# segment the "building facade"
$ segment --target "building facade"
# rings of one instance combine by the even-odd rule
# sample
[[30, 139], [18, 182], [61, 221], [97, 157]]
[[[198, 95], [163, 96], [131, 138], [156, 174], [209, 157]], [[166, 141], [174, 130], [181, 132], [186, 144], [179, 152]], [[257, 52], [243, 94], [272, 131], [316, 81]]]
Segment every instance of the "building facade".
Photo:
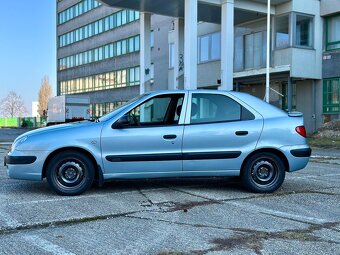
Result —
[[323, 106], [322, 111], [326, 120], [326, 121], [340, 118], [340, 1], [334, 0], [321, 0], [321, 15], [324, 21], [324, 33], [323, 64]]
[[[57, 27], [58, 95], [73, 93], [90, 96], [94, 117], [100, 116], [126, 101], [146, 91], [164, 89], [193, 89], [197, 88], [237, 90], [250, 93], [261, 98], [265, 96], [267, 9], [266, 0], [213, 0], [129, 1], [107, 0], [100, 1], [90, 0], [57, 0]], [[339, 117], [339, 66], [340, 56], [337, 52], [339, 44], [339, 10], [327, 7], [332, 0], [285, 0], [272, 0], [271, 12], [270, 73], [270, 102], [285, 110], [296, 110], [304, 113], [306, 129], [313, 133], [325, 120]], [[334, 0], [332, 4], [338, 6], [338, 1]]]
[[[139, 15], [138, 11], [107, 7], [98, 1], [94, 0], [57, 0], [57, 95], [70, 94], [86, 95], [90, 97], [92, 113], [92, 117], [99, 117], [111, 111], [122, 103], [127, 101], [139, 94], [140, 75], [139, 58], [140, 46]], [[152, 26], [150, 35], [152, 58], [159, 63], [166, 62], [168, 49], [166, 40], [158, 40], [155, 45], [154, 34], [159, 38], [166, 38], [171, 24], [168, 17], [154, 15], [152, 23], [158, 25]], [[154, 77], [162, 84], [167, 82], [166, 77], [167, 69], [163, 70], [156, 68], [157, 74], [154, 74], [154, 65], [150, 66], [150, 74], [153, 82]]]

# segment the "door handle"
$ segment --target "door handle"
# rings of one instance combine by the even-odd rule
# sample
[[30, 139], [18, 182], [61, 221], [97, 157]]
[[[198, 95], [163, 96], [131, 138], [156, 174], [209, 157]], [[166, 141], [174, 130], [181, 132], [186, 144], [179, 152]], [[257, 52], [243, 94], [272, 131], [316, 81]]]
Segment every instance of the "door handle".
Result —
[[170, 134], [168, 135], [164, 135], [163, 138], [169, 140], [177, 138], [177, 135]]
[[237, 131], [234, 133], [238, 136], [244, 136], [248, 135], [248, 131]]

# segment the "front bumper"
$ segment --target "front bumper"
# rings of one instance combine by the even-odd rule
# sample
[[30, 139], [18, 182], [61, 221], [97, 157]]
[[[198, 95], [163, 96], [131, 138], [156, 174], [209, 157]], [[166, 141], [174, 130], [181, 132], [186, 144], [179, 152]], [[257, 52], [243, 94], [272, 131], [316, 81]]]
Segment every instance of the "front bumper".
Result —
[[7, 168], [7, 173], [9, 177], [14, 179], [29, 180], [42, 180], [42, 173], [43, 167], [45, 160], [50, 153], [47, 151], [20, 151], [14, 150], [13, 152], [9, 152], [5, 157], [4, 164]]
[[35, 162], [37, 158], [34, 156], [12, 156], [7, 155], [4, 159], [4, 165], [20, 165], [31, 164]]

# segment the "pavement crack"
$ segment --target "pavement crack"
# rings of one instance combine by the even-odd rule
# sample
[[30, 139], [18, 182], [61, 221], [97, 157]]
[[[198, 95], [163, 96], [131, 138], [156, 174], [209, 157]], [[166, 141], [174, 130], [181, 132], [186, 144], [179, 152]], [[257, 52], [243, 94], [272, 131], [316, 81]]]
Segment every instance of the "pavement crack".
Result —
[[186, 191], [182, 190], [183, 189], [176, 188], [169, 186], [163, 186], [171, 190], [179, 192], [192, 196], [207, 200], [213, 201], [217, 201], [215, 199], [211, 199], [211, 198], [205, 196], [199, 195]]
[[[155, 205], [152, 201], [140, 188], [136, 188], [141, 195], [146, 199], [149, 204], [148, 206], [152, 206]], [[145, 204], [141, 205], [144, 206], [145, 206]]]
[[[321, 191], [322, 190], [302, 190], [298, 191], [288, 191], [275, 193], [274, 196], [278, 196], [276, 197], [288, 195], [301, 194], [313, 194], [330, 195], [338, 195], [337, 193]], [[332, 187], [333, 188], [328, 188], [330, 189], [334, 188]], [[324, 188], [323, 190], [325, 190]]]

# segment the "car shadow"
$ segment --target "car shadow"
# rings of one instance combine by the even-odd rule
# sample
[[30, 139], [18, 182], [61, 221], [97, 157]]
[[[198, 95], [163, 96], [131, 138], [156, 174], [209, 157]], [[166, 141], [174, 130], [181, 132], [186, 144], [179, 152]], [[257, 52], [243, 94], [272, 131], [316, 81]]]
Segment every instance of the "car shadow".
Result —
[[[141, 190], [168, 189], [177, 190], [189, 188], [204, 190], [219, 190], [243, 192], [247, 192], [243, 188], [239, 178], [237, 177], [213, 177], [211, 178], [183, 178], [149, 179], [127, 180], [113, 180], [105, 182], [100, 188], [95, 183], [90, 190], [83, 194], [101, 194], [112, 193], [129, 192]], [[60, 197], [59, 195], [55, 194], [49, 186], [46, 180], [40, 181], [34, 181], [16, 180], [8, 179], [9, 182], [6, 182], [6, 185], [0, 188], [0, 193], [24, 196], [46, 196], [47, 198]]]
[[216, 190], [217, 189], [235, 190], [244, 191], [240, 181], [239, 177], [219, 177], [217, 178], [182, 178], [150, 179], [128, 180], [112, 180], [104, 183], [102, 187], [95, 186], [91, 188], [92, 193], [94, 191], [102, 192], [106, 191], [113, 192], [118, 192], [140, 190], [147, 190], [167, 188], [173, 189], [190, 188], [195, 188]]

